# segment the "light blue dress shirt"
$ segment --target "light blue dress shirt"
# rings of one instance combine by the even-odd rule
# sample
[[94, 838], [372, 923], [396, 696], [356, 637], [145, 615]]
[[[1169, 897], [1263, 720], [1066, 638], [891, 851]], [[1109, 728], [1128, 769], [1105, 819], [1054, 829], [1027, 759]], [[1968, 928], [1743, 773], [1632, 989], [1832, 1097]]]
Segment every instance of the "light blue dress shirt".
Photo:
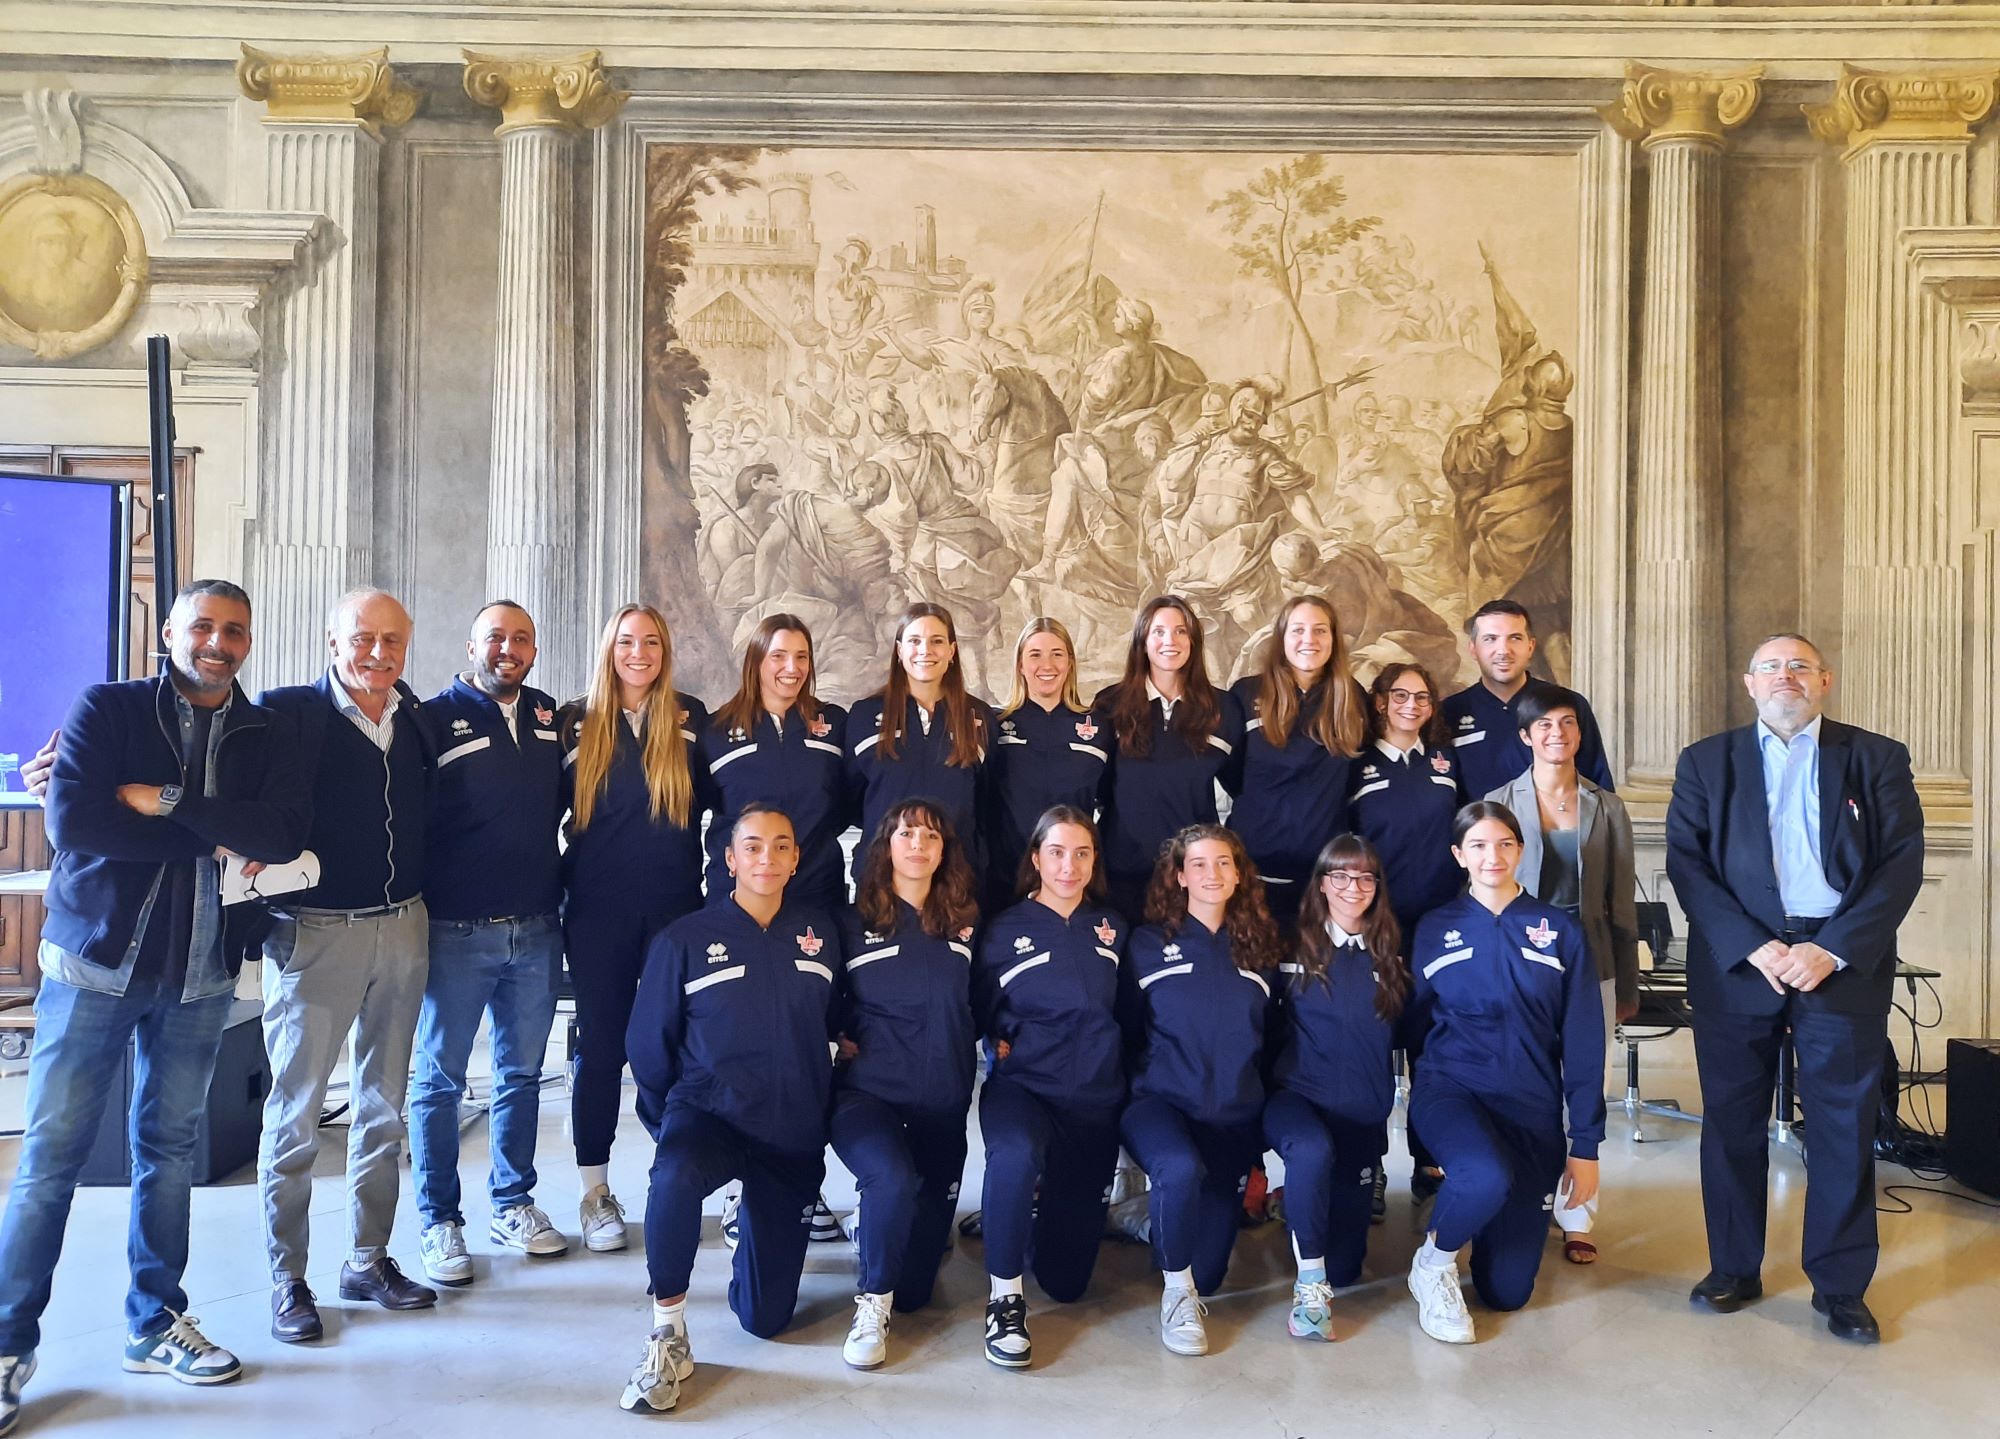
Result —
[[1819, 751], [1821, 718], [1817, 717], [1787, 744], [1759, 720], [1757, 731], [1763, 767], [1771, 845], [1784, 914], [1796, 917], [1830, 917], [1837, 909], [1843, 895], [1828, 884], [1823, 867]]

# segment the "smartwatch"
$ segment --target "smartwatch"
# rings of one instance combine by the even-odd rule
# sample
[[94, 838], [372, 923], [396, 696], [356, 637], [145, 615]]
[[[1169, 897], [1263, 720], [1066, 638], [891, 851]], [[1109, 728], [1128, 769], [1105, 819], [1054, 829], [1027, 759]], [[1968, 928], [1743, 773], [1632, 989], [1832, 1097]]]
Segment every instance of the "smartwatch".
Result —
[[159, 800], [159, 815], [164, 816], [171, 815], [183, 796], [182, 786], [170, 784], [162, 787]]

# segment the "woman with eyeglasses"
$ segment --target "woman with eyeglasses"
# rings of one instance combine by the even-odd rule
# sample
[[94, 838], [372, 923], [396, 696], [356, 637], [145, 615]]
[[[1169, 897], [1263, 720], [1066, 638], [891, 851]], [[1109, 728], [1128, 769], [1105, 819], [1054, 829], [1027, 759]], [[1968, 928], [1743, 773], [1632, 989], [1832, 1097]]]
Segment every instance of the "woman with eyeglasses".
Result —
[[[1526, 820], [1516, 877], [1525, 890], [1579, 921], [1595, 966], [1607, 1044], [1617, 1024], [1631, 1019], [1638, 1011], [1638, 976], [1635, 860], [1631, 822], [1621, 799], [1578, 773], [1576, 759], [1582, 740], [1580, 700], [1566, 688], [1531, 682], [1516, 704], [1521, 739], [1534, 755], [1530, 770], [1487, 796]], [[1565, 1235], [1564, 1257], [1574, 1264], [1593, 1264], [1599, 1255], [1590, 1237], [1599, 1203], [1595, 1197], [1586, 1206], [1557, 1205], [1553, 1216]]]
[[1265, 1034], [1272, 1000], [1271, 979], [1283, 955], [1279, 929], [1269, 912], [1255, 865], [1235, 832], [1216, 824], [1183, 828], [1163, 847], [1148, 890], [1145, 924], [1135, 931], [1121, 981], [1131, 1095], [1119, 1123], [1124, 1144], [1149, 1177], [1150, 1238], [1154, 1261], [1164, 1280], [1160, 1316], [1162, 1342], [1171, 1353], [1196, 1356], [1209, 1352], [1201, 1297], [1214, 1293], [1224, 1280], [1241, 1218], [1243, 1188], [1263, 1148]]
[[1522, 847], [1522, 826], [1506, 805], [1481, 800], [1462, 807], [1453, 824], [1453, 856], [1467, 874], [1467, 892], [1423, 918], [1412, 946], [1411, 1045], [1420, 1055], [1410, 1113], [1445, 1172], [1424, 1240], [1407, 1278], [1424, 1332], [1445, 1343], [1471, 1343], [1476, 1337], [1457, 1274], [1457, 1251], [1471, 1245], [1470, 1275], [1480, 1300], [1496, 1311], [1519, 1310], [1531, 1298], [1545, 1243], [1551, 1202], [1585, 1206], [1597, 1193], [1598, 1148], [1604, 1134], [1604, 1033], [1594, 964], [1579, 921], [1525, 891], [1516, 878]]
[[1289, 959], [1280, 965], [1277, 1015], [1273, 1024], [1273, 1090], [1264, 1112], [1264, 1138], [1285, 1164], [1285, 1214], [1298, 1270], [1288, 1328], [1293, 1337], [1332, 1341], [1332, 1290], [1357, 1283], [1366, 1252], [1374, 1177], [1387, 1146], [1387, 1121], [1396, 1101], [1392, 1054], [1401, 1041], [1399, 1026], [1410, 990], [1410, 977], [1380, 858], [1366, 839], [1345, 833], [1328, 842], [1316, 859], [1301, 907], [1298, 936]]
[[1276, 616], [1258, 673], [1246, 676], [1230, 689], [1246, 717], [1242, 756], [1229, 827], [1242, 837], [1262, 876], [1273, 917], [1288, 929], [1299, 910], [1303, 887], [1318, 853], [1329, 838], [1348, 829], [1347, 806], [1355, 757], [1362, 752], [1369, 733], [1367, 697], [1351, 675], [1346, 647], [1329, 600], [1304, 594], [1287, 600]]

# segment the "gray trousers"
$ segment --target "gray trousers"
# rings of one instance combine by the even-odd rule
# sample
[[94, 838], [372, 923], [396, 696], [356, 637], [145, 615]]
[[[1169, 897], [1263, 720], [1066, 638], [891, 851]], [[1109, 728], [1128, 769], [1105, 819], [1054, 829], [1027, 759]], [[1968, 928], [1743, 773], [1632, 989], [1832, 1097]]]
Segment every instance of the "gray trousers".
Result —
[[347, 1173], [352, 1263], [369, 1264], [386, 1254], [400, 1184], [399, 1159], [407, 1131], [402, 1117], [414, 1037], [428, 970], [428, 916], [421, 899], [394, 914], [354, 919], [336, 913], [301, 914], [296, 921], [280, 921], [265, 943], [263, 1028], [273, 1081], [264, 1109], [258, 1171], [272, 1281], [306, 1277], [309, 1242], [309, 1213], [320, 1116], [340, 1048], [352, 1036]]

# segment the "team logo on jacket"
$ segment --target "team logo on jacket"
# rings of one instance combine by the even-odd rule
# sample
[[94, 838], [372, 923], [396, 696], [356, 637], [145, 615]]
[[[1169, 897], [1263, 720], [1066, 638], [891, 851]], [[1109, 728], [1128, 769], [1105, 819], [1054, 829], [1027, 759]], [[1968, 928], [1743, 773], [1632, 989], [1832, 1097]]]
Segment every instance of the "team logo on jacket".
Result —
[[732, 726], [728, 733], [728, 741], [733, 744], [747, 741], [748, 737], [747, 731], [740, 726]]
[[1440, 753], [1431, 755], [1430, 763], [1433, 769], [1439, 774], [1449, 773], [1451, 766], [1450, 757]]
[[1364, 766], [1362, 776], [1364, 780], [1372, 780], [1379, 777], [1379, 767], [1371, 763]]
[[533, 712], [537, 724], [547, 726], [553, 723], [555, 716], [554, 709], [537, 704]]
[[1447, 931], [1442, 939], [1446, 946], [1458, 946], [1461, 942], [1462, 936], [1460, 931], [1453, 929]]
[[883, 943], [888, 939], [888, 935], [871, 931], [864, 931], [862, 938], [863, 943], [871, 945]]
[[1539, 949], [1546, 950], [1552, 945], [1556, 937], [1556, 933], [1544, 918], [1526, 931], [1526, 937]]
[[725, 962], [729, 956], [725, 944], [718, 942], [707, 945], [706, 958], [708, 963], [713, 964]]
[[459, 718], [452, 721], [451, 729], [454, 736], [469, 735], [472, 731], [472, 725], [467, 719]]
[[1000, 722], [1000, 728], [1003, 733], [1009, 735], [1014, 735], [1016, 728], [1015, 722], [1011, 719], [1007, 719]]
[[1178, 961], [1182, 955], [1181, 947], [1176, 943], [1169, 942], [1163, 949], [1163, 959], [1170, 963]]
[[797, 937], [797, 942], [801, 952], [810, 958], [817, 955], [823, 947], [824, 941], [817, 937], [810, 925], [803, 935]]
[[831, 733], [831, 722], [822, 718], [811, 721], [808, 726], [809, 733], [815, 738], [824, 738]]
[[1099, 733], [1099, 729], [1090, 718], [1086, 718], [1075, 723], [1075, 731], [1079, 739], [1087, 742], [1094, 739]]
[[1014, 942], [1015, 952], [1024, 954], [1030, 952], [1033, 948], [1033, 940], [1024, 934], [1016, 938]]
[[1094, 931], [1100, 943], [1108, 946], [1114, 943], [1116, 936], [1116, 931], [1108, 920], [1100, 920], [1095, 927]]
[[968, 942], [974, 934], [974, 927], [969, 925], [962, 928], [958, 933], [957, 937], [960, 943]]

